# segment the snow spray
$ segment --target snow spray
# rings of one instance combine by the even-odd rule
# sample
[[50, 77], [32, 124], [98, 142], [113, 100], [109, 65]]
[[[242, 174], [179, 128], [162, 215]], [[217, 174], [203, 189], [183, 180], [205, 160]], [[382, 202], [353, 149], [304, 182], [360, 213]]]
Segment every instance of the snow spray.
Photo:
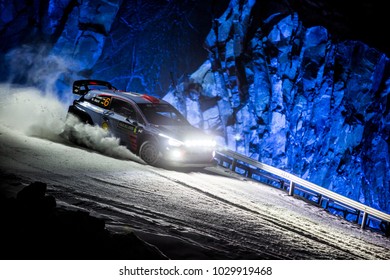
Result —
[[97, 126], [88, 125], [80, 122], [75, 118], [67, 116], [68, 105], [60, 101], [56, 95], [41, 91], [35, 88], [17, 87], [8, 84], [0, 85], [0, 123], [9, 128], [21, 132], [26, 135], [40, 138], [65, 144], [70, 144], [69, 139], [69, 130], [64, 129], [67, 127], [72, 127], [72, 140], [76, 143], [106, 155], [122, 159], [129, 159], [139, 161], [139, 158], [119, 143], [119, 139], [111, 136], [109, 132]]

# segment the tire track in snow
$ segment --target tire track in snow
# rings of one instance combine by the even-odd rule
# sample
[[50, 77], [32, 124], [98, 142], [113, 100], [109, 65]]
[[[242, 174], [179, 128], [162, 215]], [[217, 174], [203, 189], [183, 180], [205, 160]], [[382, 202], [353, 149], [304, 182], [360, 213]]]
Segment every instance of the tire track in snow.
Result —
[[[220, 229], [215, 227], [212, 232], [213, 243], [219, 243], [219, 249], [213, 247], [213, 250], [221, 252], [224, 247], [230, 247], [234, 245], [225, 244], [222, 240], [221, 236], [225, 236], [225, 239], [232, 243], [243, 242], [234, 249], [225, 249], [231, 252], [237, 252], [236, 256], [248, 255], [255, 256], [253, 255], [261, 256], [265, 259], [289, 259], [291, 254], [283, 253], [283, 245], [277, 244], [273, 244], [272, 236], [262, 235], [261, 237], [269, 240], [274, 248], [266, 247], [256, 244], [259, 239], [259, 234], [244, 230], [225, 227]], [[199, 227], [192, 225], [182, 219], [177, 219], [172, 215], [163, 215], [159, 212], [137, 207], [133, 205], [123, 204], [125, 208], [117, 207], [122, 211], [132, 209], [135, 217], [130, 218], [131, 222], [131, 226], [137, 226], [141, 229], [145, 224], [151, 232], [157, 227], [161, 227], [169, 233], [187, 241], [192, 242], [181, 229], [188, 228], [188, 231], [196, 232], [199, 235], [195, 238], [199, 244], [210, 236], [210, 228], [205, 228], [203, 223], [198, 223]], [[75, 191], [73, 189], [80, 187], [84, 191], [94, 185], [91, 181], [103, 185], [107, 189], [110, 185], [116, 188], [131, 189], [138, 192], [155, 196], [160, 194], [144, 191], [136, 187], [119, 183], [115, 180], [111, 181], [88, 175], [78, 179], [74, 178], [70, 178], [65, 175], [61, 175], [53, 173], [45, 177], [52, 182], [60, 184], [67, 180], [72, 187], [72, 196], [79, 198], [84, 197], [84, 205], [77, 205], [81, 207], [87, 207], [87, 211], [92, 210], [96, 212], [103, 212], [110, 207], [115, 210], [116, 200], [106, 198], [100, 201], [98, 196]], [[164, 179], [216, 201], [252, 214], [253, 215], [266, 221], [268, 225], [261, 224], [263, 228], [268, 227], [270, 232], [275, 231], [276, 225], [280, 225], [279, 230], [283, 235], [283, 230], [294, 231], [300, 236], [305, 229], [299, 229], [296, 224], [292, 224], [285, 220], [280, 220], [260, 212], [212, 194], [184, 182], [178, 179], [167, 176], [151, 169], [153, 171], [145, 170], [156, 174]], [[312, 227], [305, 237], [313, 240], [320, 239], [319, 242], [327, 246], [333, 242], [337, 242], [339, 246], [343, 245], [345, 255], [336, 254], [342, 259], [361, 258], [383, 258], [383, 252], [372, 252], [372, 246], [362, 247], [360, 242], [354, 240], [350, 243], [339, 238], [335, 240], [333, 235], [328, 236], [326, 232], [319, 230], [318, 237], [312, 238], [313, 229]], [[301, 253], [297, 253], [302, 259], [323, 258], [324, 254], [318, 253], [312, 255], [303, 249]], [[351, 246], [355, 246], [353, 250], [361, 253], [351, 257]], [[239, 248], [243, 249], [246, 252], [238, 252]], [[159, 222], [149, 223], [151, 219]], [[333, 246], [335, 249], [340, 250], [338, 246]], [[87, 178], [87, 183], [82, 181]], [[165, 225], [160, 221], [166, 221]], [[327, 242], [322, 242], [323, 238]], [[295, 242], [293, 239], [289, 242]], [[206, 247], [209, 245], [202, 245]]]
[[[193, 227], [185, 221], [163, 213], [154, 211], [131, 204], [131, 205], [123, 203], [103, 197], [99, 197], [82, 192], [74, 191], [69, 192], [67, 187], [56, 185], [51, 192], [55, 194], [58, 192], [62, 193], [61, 200], [66, 202], [67, 201], [79, 208], [98, 213], [103, 216], [109, 221], [116, 221], [120, 218], [124, 224], [131, 228], [149, 232], [153, 234], [167, 234], [183, 241], [186, 243], [196, 246], [205, 250], [207, 254], [221, 258], [235, 259], [238, 258], [245, 258], [248, 254], [255, 255], [255, 252], [241, 252], [237, 247], [225, 242], [224, 239], [218, 238], [208, 233]], [[267, 253], [264, 253], [256, 255], [265, 259], [280, 259], [283, 257]], [[116, 216], [111, 220], [109, 216]], [[116, 222], [112, 225], [119, 225]]]
[[[276, 215], [270, 216], [263, 212], [252, 209], [241, 204], [236, 203], [206, 191], [202, 190], [195, 186], [189, 184], [178, 179], [156, 172], [160, 176], [165, 178], [201, 194], [217, 201], [253, 214], [260, 218], [268, 223], [267, 227], [277, 228], [295, 233], [301, 238], [306, 238], [318, 243], [325, 245], [340, 251], [348, 255], [350, 259], [368, 259], [372, 258], [374, 252], [374, 258], [383, 258], [383, 251], [373, 252], [372, 246], [368, 246], [367, 248], [363, 247], [366, 244], [351, 244], [350, 240], [345, 241], [342, 236], [338, 238], [334, 235], [330, 235], [321, 228], [317, 229], [311, 224], [303, 227], [286, 219], [279, 219]], [[335, 218], [330, 215], [329, 214], [329, 219]], [[310, 229], [306, 228], [311, 225]], [[383, 250], [383, 248], [379, 248], [379, 250]]]
[[[245, 254], [260, 255], [266, 259], [290, 259], [289, 254], [283, 252], [283, 248], [286, 244], [274, 243], [273, 236], [256, 232], [251, 232], [237, 227], [233, 224], [231, 227], [214, 225], [212, 229], [200, 219], [196, 220], [192, 219], [188, 221], [182, 217], [169, 213], [169, 209], [163, 209], [164, 213], [155, 208], [148, 208], [136, 206], [135, 204], [122, 203], [110, 198], [109, 194], [100, 197], [95, 194], [88, 194], [80, 192], [73, 192], [73, 196], [80, 198], [83, 197], [84, 203], [96, 203], [94, 208], [98, 208], [97, 212], [105, 211], [109, 208], [114, 212], [126, 212], [126, 215], [130, 215], [131, 225], [141, 227], [147, 225], [149, 231], [153, 231], [153, 227], [161, 227], [171, 234], [175, 233], [178, 238], [186, 239], [186, 233], [190, 231], [199, 234], [197, 242], [202, 242], [198, 239], [210, 238], [210, 234], [215, 242], [224, 243], [217, 239], [226, 239], [233, 245], [240, 242], [242, 243], [238, 246], [247, 253]], [[226, 205], [231, 208], [236, 208], [257, 218], [257, 222], [262, 222], [262, 232], [268, 231], [271, 232], [277, 230], [283, 235], [286, 230], [295, 233], [300, 238], [306, 238], [319, 243], [327, 247], [333, 247], [334, 250], [343, 252], [333, 252], [331, 256], [344, 259], [367, 258], [372, 257], [373, 252], [365, 256], [364, 252], [373, 248], [362, 249], [358, 243], [360, 254], [355, 254], [351, 250], [351, 244], [341, 240], [344, 245], [340, 248], [334, 244], [334, 236], [327, 236], [326, 232], [320, 230], [314, 234], [312, 228], [308, 231], [304, 228], [297, 227], [297, 224], [292, 224], [287, 220], [281, 220], [257, 210], [230, 201], [186, 183], [181, 180], [167, 176], [156, 171], [150, 171], [160, 177], [173, 183], [170, 184], [188, 189], [212, 200], [209, 204], [216, 203], [220, 203]], [[102, 188], [111, 189], [110, 186], [117, 188], [130, 189], [134, 192], [146, 195], [158, 196], [159, 194], [142, 190], [142, 183], [140, 189], [126, 180], [122, 185], [118, 179], [106, 177], [104, 179], [87, 176], [96, 183], [102, 185]], [[303, 248], [300, 254], [301, 258], [321, 258], [321, 253], [310, 255], [313, 253]], [[270, 248], [270, 246], [263, 247], [258, 245], [259, 238], [263, 238], [268, 239], [276, 248]], [[294, 243], [296, 237], [284, 242]], [[81, 189], [85, 190], [85, 186], [81, 186]], [[231, 246], [224, 244], [222, 247]], [[312, 245], [314, 249], [318, 246]], [[90, 184], [89, 180], [86, 184]]]

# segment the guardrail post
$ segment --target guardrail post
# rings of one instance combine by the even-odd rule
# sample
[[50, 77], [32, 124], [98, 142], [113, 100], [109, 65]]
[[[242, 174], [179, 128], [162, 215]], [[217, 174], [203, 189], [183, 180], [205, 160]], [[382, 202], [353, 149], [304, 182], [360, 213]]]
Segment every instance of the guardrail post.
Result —
[[247, 177], [249, 178], [252, 178], [252, 169], [250, 166], [247, 173]]
[[322, 207], [323, 197], [323, 196], [321, 193], [318, 197], [318, 204], [321, 208]]
[[285, 188], [285, 184], [284, 180], [280, 180], [280, 188], [284, 190]]
[[360, 210], [357, 210], [357, 216], [355, 222], [358, 223], [361, 212]]
[[232, 172], [233, 171], [235, 171], [237, 163], [237, 159], [233, 159], [231, 167]]
[[289, 196], [293, 196], [295, 187], [295, 183], [292, 181], [290, 181]]
[[363, 212], [363, 216], [361, 224], [361, 229], [364, 229], [366, 225], [368, 216], [367, 212]]

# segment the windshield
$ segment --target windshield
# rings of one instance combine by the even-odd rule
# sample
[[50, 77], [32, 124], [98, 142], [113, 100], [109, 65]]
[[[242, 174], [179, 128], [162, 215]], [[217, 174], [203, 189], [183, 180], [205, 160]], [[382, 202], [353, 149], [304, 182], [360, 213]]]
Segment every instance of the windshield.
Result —
[[168, 104], [157, 104], [154, 103], [150, 104], [138, 104], [145, 117], [149, 123], [157, 125], [168, 125], [172, 126], [189, 125], [188, 121], [185, 118], [179, 111], [172, 106]]

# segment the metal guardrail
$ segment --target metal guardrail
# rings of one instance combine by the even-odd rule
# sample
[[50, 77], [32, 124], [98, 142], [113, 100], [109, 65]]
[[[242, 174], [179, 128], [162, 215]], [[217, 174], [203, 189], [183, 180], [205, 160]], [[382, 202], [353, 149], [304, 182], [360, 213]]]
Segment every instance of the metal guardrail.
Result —
[[[247, 171], [247, 176], [251, 178], [254, 173], [260, 176], [265, 175], [269, 179], [273, 179], [280, 182], [281, 188], [287, 190], [290, 196], [294, 196], [295, 190], [318, 195], [318, 204], [321, 205], [324, 200], [331, 201], [350, 209], [354, 209], [356, 211], [357, 215], [356, 223], [359, 223], [360, 216], [362, 215], [361, 222], [361, 228], [364, 229], [366, 227], [369, 216], [377, 220], [385, 221], [387, 225], [386, 234], [389, 234], [390, 220], [390, 214], [378, 210], [351, 199], [336, 193], [282, 170], [260, 162], [228, 149], [218, 148], [216, 155], [216, 158], [222, 162], [229, 162], [230, 169], [236, 172], [236, 168], [238, 167]], [[266, 174], [260, 174], [255, 170], [261, 170], [271, 174], [272, 178]], [[286, 187], [284, 179], [288, 182]]]

